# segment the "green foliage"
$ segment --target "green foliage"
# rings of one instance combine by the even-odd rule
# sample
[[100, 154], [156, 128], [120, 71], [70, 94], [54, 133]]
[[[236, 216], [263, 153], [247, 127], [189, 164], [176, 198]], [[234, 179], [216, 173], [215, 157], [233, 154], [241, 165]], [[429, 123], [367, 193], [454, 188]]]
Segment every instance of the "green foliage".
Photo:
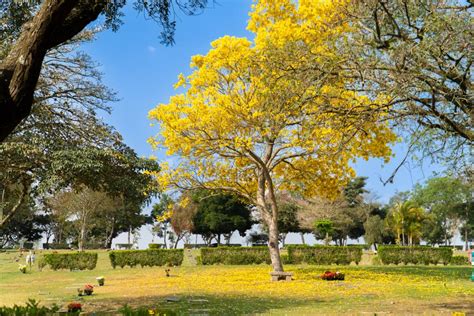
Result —
[[405, 247], [401, 246], [380, 246], [378, 250], [378, 255], [383, 264], [397, 264], [402, 263], [406, 264], [410, 263], [415, 264], [426, 264], [424, 265], [443, 263], [441, 264], [447, 265], [451, 261], [453, 253], [452, 248], [435, 248], [424, 246]]
[[218, 247], [214, 248], [201, 248], [201, 263], [204, 265], [220, 264], [231, 265], [236, 265], [259, 264], [263, 263], [270, 264], [271, 262], [268, 247]]
[[19, 316], [32, 316], [30, 315], [39, 316], [45, 316], [53, 314], [59, 311], [60, 307], [54, 304], [52, 307], [39, 306], [39, 302], [37, 302], [33, 299], [29, 299], [25, 306], [21, 306], [15, 305], [12, 307], [0, 307], [0, 316], [8, 316], [12, 315]]
[[148, 244], [148, 248], [151, 249], [159, 249], [163, 246], [161, 245], [163, 244], [152, 243]]
[[331, 235], [333, 234], [334, 230], [334, 226], [332, 221], [330, 220], [316, 220], [314, 224], [314, 230], [315, 236], [322, 238], [324, 238], [326, 246], [327, 245], [328, 245], [331, 239]]
[[426, 208], [431, 215], [431, 219], [424, 232], [424, 238], [432, 244], [446, 242], [453, 237], [451, 232], [459, 226], [455, 223], [460, 220], [462, 222], [461, 231], [461, 236], [469, 235], [469, 226], [474, 224], [474, 195], [472, 180], [468, 179], [446, 176], [444, 177], [438, 177], [429, 179], [425, 185], [417, 185], [413, 193], [413, 199], [420, 205]]
[[450, 265], [470, 265], [469, 258], [465, 256], [461, 256], [457, 255], [458, 256], [454, 256], [451, 258]]
[[334, 230], [333, 226], [333, 222], [330, 220], [317, 220], [316, 222], [315, 220], [314, 227], [315, 231], [322, 235], [330, 235]]
[[298, 232], [301, 230], [298, 221], [297, 214], [298, 210], [298, 206], [294, 204], [286, 203], [279, 206], [279, 214], [277, 223], [278, 227], [278, 231], [281, 233]]
[[249, 205], [245, 203], [235, 195], [227, 193], [217, 193], [205, 190], [198, 190], [193, 194], [192, 199], [197, 207], [197, 211], [194, 216], [193, 221], [193, 233], [200, 234], [204, 236], [210, 236], [224, 234], [229, 234], [237, 230], [243, 236], [247, 230], [251, 228], [252, 224], [250, 213], [251, 213]]
[[288, 246], [288, 252], [289, 262], [296, 264], [304, 263], [321, 265], [334, 264], [340, 264], [347, 265], [354, 261], [357, 265], [361, 260], [363, 246], [354, 245], [350, 247], [332, 246]]
[[43, 249], [70, 249], [70, 247], [68, 243], [43, 243]]
[[54, 270], [62, 269], [77, 270], [91, 270], [95, 269], [97, 263], [98, 255], [97, 253], [78, 252], [76, 253], [60, 253], [44, 254], [42, 261], [43, 267], [47, 265]]
[[356, 177], [349, 182], [344, 189], [344, 196], [349, 206], [350, 207], [354, 207], [362, 204], [363, 202], [363, 194], [367, 193], [369, 192], [365, 189], [367, 177]]
[[122, 268], [126, 266], [133, 267], [138, 265], [142, 267], [163, 266], [178, 266], [182, 264], [184, 253], [183, 249], [149, 249], [147, 250], [133, 250], [111, 251], [109, 254], [110, 261], [113, 268], [118, 266]]
[[382, 243], [383, 241], [384, 229], [384, 221], [377, 215], [373, 216], [371, 216], [367, 218], [366, 222], [364, 223], [364, 227], [365, 233], [364, 238], [365, 242], [369, 244], [369, 245]]

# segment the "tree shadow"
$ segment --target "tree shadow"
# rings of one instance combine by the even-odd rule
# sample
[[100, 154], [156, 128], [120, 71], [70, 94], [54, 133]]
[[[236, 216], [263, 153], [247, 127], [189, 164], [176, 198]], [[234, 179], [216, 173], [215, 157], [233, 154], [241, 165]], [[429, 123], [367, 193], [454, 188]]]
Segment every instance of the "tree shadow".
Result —
[[428, 266], [422, 265], [392, 265], [370, 266], [337, 266], [339, 265], [326, 266], [306, 265], [308, 266], [290, 266], [289, 270], [302, 273], [309, 273], [320, 272], [322, 273], [327, 270], [333, 271], [334, 270], [340, 270], [345, 272], [349, 276], [351, 270], [364, 271], [372, 273], [398, 275], [396, 274], [405, 275], [433, 277], [442, 279], [459, 280], [469, 280], [471, 275], [471, 266], [442, 266], [440, 265], [436, 266], [432, 265]]
[[91, 314], [98, 313], [102, 315], [117, 315], [117, 311], [121, 308], [126, 305], [134, 309], [142, 308], [147, 311], [150, 309], [155, 311], [167, 316], [178, 315], [237, 315], [265, 313], [271, 310], [285, 309], [285, 310], [312, 305], [319, 303], [327, 305], [328, 301], [316, 298], [310, 299], [265, 298], [253, 296], [221, 296], [179, 294], [171, 296], [154, 296], [123, 298], [103, 299], [86, 302], [84, 311]]

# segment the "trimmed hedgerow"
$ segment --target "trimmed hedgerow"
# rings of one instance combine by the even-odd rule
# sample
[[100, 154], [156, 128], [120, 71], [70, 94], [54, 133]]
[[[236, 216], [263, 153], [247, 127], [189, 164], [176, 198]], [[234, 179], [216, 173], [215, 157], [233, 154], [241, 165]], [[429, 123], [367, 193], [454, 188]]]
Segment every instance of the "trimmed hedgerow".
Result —
[[149, 243], [148, 245], [148, 249], [161, 249], [162, 245], [162, 244], [153, 243]]
[[450, 265], [470, 265], [469, 258], [465, 256], [456, 255], [451, 258]]
[[97, 263], [98, 255], [97, 253], [81, 252], [75, 253], [60, 253], [44, 254], [42, 261], [43, 266], [48, 266], [54, 270], [62, 269], [77, 270], [91, 270], [95, 269]]
[[132, 267], [139, 266], [143, 267], [150, 266], [148, 267], [157, 266], [178, 266], [182, 264], [184, 253], [183, 249], [149, 249], [147, 250], [127, 250], [111, 251], [109, 254], [110, 261], [113, 268], [118, 266], [122, 268], [126, 266]]
[[354, 261], [357, 265], [361, 261], [362, 253], [362, 247], [352, 247], [330, 246], [288, 246], [288, 260], [293, 264], [305, 263], [310, 264], [324, 265], [333, 264], [338, 264], [347, 265]]
[[452, 248], [437, 248], [422, 246], [380, 246], [378, 249], [378, 255], [383, 264], [397, 264], [401, 263], [406, 264], [426, 264], [424, 265], [443, 263], [441, 264], [447, 265], [451, 261], [453, 253]]
[[200, 263], [204, 265], [222, 264], [229, 265], [235, 265], [258, 264], [264, 263], [269, 264], [271, 263], [268, 247], [263, 246], [261, 247], [225, 247], [201, 248]]

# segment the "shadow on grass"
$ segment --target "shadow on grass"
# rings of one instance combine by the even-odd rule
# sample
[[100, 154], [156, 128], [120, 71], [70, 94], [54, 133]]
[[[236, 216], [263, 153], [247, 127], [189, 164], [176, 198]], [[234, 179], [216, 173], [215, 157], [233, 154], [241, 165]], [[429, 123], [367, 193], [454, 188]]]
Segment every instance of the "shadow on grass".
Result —
[[91, 314], [98, 312], [104, 314], [116, 315], [117, 311], [125, 305], [134, 308], [150, 309], [169, 316], [176, 315], [240, 315], [264, 313], [273, 310], [283, 309], [289, 311], [294, 308], [302, 307], [319, 303], [324, 304], [329, 302], [315, 298], [311, 299], [299, 300], [282, 298], [276, 299], [257, 297], [253, 296], [237, 297], [233, 296], [183, 295], [178, 294], [174, 296], [152, 296], [132, 298], [119, 298], [90, 301], [86, 303], [84, 311]]
[[331, 271], [336, 270], [350, 274], [350, 271], [366, 271], [372, 273], [388, 274], [397, 275], [397, 274], [404, 275], [408, 275], [422, 277], [435, 277], [443, 279], [456, 280], [469, 280], [470, 278], [472, 269], [468, 266], [440, 266], [442, 265], [434, 266], [426, 266], [422, 265], [418, 266], [412, 265], [404, 265], [364, 266], [339, 266], [335, 265], [331, 266], [313, 266], [309, 265], [307, 266], [288, 266], [287, 270], [304, 273], [318, 272], [322, 273], [327, 270]]
[[457, 312], [466, 313], [464, 314], [468, 316], [470, 315], [474, 315], [474, 303], [473, 299], [470, 299], [466, 298], [466, 299], [458, 301], [444, 303], [438, 304], [432, 304], [431, 303], [430, 308], [440, 310], [447, 310], [453, 312]]

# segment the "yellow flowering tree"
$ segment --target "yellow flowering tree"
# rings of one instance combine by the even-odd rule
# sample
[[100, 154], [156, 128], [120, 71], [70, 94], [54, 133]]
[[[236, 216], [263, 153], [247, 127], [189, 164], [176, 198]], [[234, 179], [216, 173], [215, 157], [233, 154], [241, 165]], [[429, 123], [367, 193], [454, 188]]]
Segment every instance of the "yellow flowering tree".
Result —
[[382, 101], [346, 89], [347, 81], [338, 71], [343, 58], [337, 54], [337, 46], [348, 28], [334, 6], [342, 4], [337, 1], [323, 1], [261, 0], [253, 6], [248, 27], [255, 35], [255, 40], [225, 36], [213, 42], [211, 50], [205, 55], [193, 56], [191, 64], [193, 71], [189, 76], [180, 75], [176, 87], [186, 87], [185, 93], [172, 96], [168, 104], [161, 104], [149, 112], [150, 119], [159, 124], [161, 132], [150, 140], [151, 146], [167, 148], [167, 155], [176, 156], [178, 163], [174, 168], [164, 166], [159, 175], [160, 185], [164, 188], [192, 189], [197, 187], [235, 192], [255, 205], [269, 229], [269, 248], [274, 271], [283, 271], [278, 246], [278, 210], [276, 193], [282, 191], [297, 192], [304, 196], [336, 196], [344, 184], [355, 174], [350, 165], [357, 158], [382, 157], [387, 159], [391, 154], [388, 144], [396, 139], [385, 123], [379, 123], [384, 115], [378, 104]]

